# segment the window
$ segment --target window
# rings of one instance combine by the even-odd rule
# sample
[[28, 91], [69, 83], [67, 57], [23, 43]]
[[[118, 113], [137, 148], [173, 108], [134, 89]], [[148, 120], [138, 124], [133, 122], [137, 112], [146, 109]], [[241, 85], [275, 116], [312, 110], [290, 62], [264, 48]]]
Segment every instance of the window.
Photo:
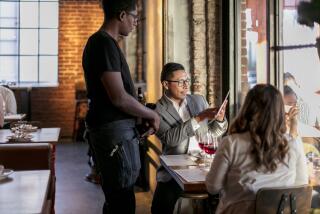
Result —
[[237, 33], [237, 48], [239, 51], [238, 66], [237, 78], [239, 81], [239, 103], [243, 102], [248, 91], [251, 88], [258, 83], [269, 83], [269, 73], [267, 72], [268, 66], [268, 54], [267, 23], [266, 12], [267, 5], [266, 1], [247, 0], [243, 0], [238, 3], [242, 5], [237, 8], [238, 17], [240, 18], [237, 26], [239, 30]]
[[58, 17], [59, 5], [58, 0], [0, 0], [0, 81], [4, 83], [8, 82], [37, 84], [42, 83], [53, 84], [57, 84], [58, 80]]
[[[320, 185], [320, 130], [320, 87], [319, 83], [320, 75], [320, 63], [318, 53], [315, 47], [316, 38], [319, 37], [320, 27], [315, 22], [313, 28], [302, 25], [298, 23], [297, 4], [291, 5], [284, 4], [280, 9], [279, 23], [281, 27], [279, 34], [279, 45], [277, 49], [280, 61], [279, 65], [280, 71], [283, 76], [283, 82], [284, 102], [286, 106], [286, 111], [295, 106], [299, 107], [298, 120], [298, 134], [303, 144], [304, 150], [310, 165], [309, 174], [310, 184], [315, 185]], [[320, 207], [319, 203], [314, 203], [313, 207]]]
[[[286, 113], [293, 107], [298, 107], [297, 140], [301, 142], [308, 161], [309, 179], [311, 184], [316, 186], [320, 185], [320, 89], [319, 81], [320, 77], [320, 57], [315, 45], [316, 39], [320, 37], [320, 28], [319, 24], [315, 23], [313, 28], [307, 26], [300, 23], [309, 24], [317, 20], [310, 11], [304, 11], [304, 16], [310, 16], [313, 18], [299, 16], [297, 12], [297, 6], [303, 1], [299, 0], [289, 0], [271, 1], [263, 0], [259, 1], [253, 0], [231, 0], [227, 1], [223, 1], [223, 17], [225, 21], [223, 28], [224, 35], [228, 36], [224, 43], [227, 50], [224, 50], [223, 61], [224, 68], [228, 69], [226, 85], [231, 88], [230, 104], [231, 108], [230, 117], [235, 116], [241, 105], [249, 89], [258, 83], [268, 83], [276, 85], [283, 93]], [[320, 208], [320, 202], [314, 202], [312, 208]], [[318, 13], [319, 9], [315, 7], [320, 5], [313, 5], [307, 9], [314, 8]], [[311, 4], [319, 1], [305, 1], [306, 4]], [[289, 132], [290, 122], [287, 119], [287, 129]], [[319, 197], [318, 189], [315, 197]]]
[[189, 48], [190, 44], [189, 21], [189, 2], [186, 0], [173, 0], [175, 1], [166, 0], [164, 3], [164, 12], [165, 10], [164, 19], [164, 64], [168, 62], [174, 62], [181, 63], [184, 67], [186, 71], [190, 71], [190, 52]]

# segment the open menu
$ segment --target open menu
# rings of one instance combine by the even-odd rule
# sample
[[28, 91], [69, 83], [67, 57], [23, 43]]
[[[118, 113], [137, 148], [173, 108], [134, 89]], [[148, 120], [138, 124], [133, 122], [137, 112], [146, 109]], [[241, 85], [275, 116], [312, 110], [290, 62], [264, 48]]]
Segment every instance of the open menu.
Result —
[[199, 168], [195, 168], [191, 169], [180, 169], [174, 170], [178, 175], [188, 182], [204, 182], [207, 174], [208, 172], [206, 170]]
[[168, 166], [195, 166], [198, 164], [196, 163], [195, 163], [189, 155], [165, 155], [161, 156], [162, 161]]

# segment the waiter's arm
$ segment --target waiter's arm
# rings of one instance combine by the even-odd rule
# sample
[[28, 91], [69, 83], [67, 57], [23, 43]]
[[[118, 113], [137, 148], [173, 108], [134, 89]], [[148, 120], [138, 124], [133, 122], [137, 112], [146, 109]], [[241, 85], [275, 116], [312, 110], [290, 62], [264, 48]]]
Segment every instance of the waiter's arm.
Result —
[[102, 73], [101, 80], [113, 105], [117, 107], [122, 110], [122, 111], [134, 116], [144, 118], [150, 121], [151, 124], [155, 130], [158, 130], [160, 122], [160, 118], [156, 112], [146, 107], [141, 104], [133, 97], [125, 91], [121, 75], [121, 73], [116, 71], [112, 72], [112, 71]]

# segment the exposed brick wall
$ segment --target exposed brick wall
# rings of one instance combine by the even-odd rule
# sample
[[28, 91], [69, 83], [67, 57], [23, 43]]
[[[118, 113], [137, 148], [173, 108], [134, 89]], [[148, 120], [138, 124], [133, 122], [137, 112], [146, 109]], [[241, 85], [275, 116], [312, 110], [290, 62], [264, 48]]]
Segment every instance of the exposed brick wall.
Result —
[[191, 45], [190, 68], [191, 72], [192, 84], [191, 89], [194, 93], [199, 94], [206, 96], [207, 92], [207, 77], [206, 44], [206, 15], [205, 8], [206, 0], [191, 0], [191, 21], [190, 25]]
[[220, 40], [220, 26], [221, 22], [220, 17], [220, 1], [214, 0], [208, 0], [207, 3], [206, 9], [207, 37], [206, 41], [207, 53], [207, 98], [208, 102], [216, 106], [221, 104], [221, 65], [220, 58], [221, 52], [220, 54], [221, 49]]
[[221, 98], [221, 68], [220, 57], [221, 53], [220, 42], [220, 0], [191, 0], [191, 20], [190, 24], [191, 46], [191, 73], [193, 81], [191, 89], [194, 93], [203, 95], [207, 98], [208, 102], [214, 105], [219, 105]]
[[246, 95], [250, 87], [249, 88], [248, 77], [248, 55], [246, 45], [247, 45], [246, 36], [246, 16], [245, 11], [247, 7], [247, 0], [242, 0], [241, 3], [241, 12], [240, 10], [241, 21], [240, 25], [241, 31], [241, 102], [243, 102]]
[[83, 79], [83, 73], [81, 61], [83, 49], [88, 37], [99, 28], [103, 20], [103, 15], [102, 11], [99, 7], [98, 1], [92, 0], [60, 0], [59, 17], [60, 17], [59, 24], [59, 87], [55, 88], [41, 88], [32, 90], [32, 120], [38, 120], [42, 122], [44, 127], [62, 127], [62, 136], [71, 136], [72, 134], [75, 106], [75, 83], [78, 81]]
[[[88, 37], [101, 25], [103, 19], [103, 15], [97, 0], [61, 0], [59, 12], [60, 13], [59, 30], [59, 87], [55, 88], [41, 88], [32, 90], [32, 120], [38, 120], [42, 122], [44, 127], [62, 127], [62, 136], [72, 136], [75, 105], [75, 83], [83, 78], [83, 72], [81, 64], [82, 51]], [[192, 0], [190, 5], [191, 17], [190, 21], [191, 49], [191, 68], [193, 81], [192, 92], [206, 96], [209, 102], [215, 104], [219, 104], [220, 94], [221, 71], [220, 58], [220, 35], [219, 0]]]

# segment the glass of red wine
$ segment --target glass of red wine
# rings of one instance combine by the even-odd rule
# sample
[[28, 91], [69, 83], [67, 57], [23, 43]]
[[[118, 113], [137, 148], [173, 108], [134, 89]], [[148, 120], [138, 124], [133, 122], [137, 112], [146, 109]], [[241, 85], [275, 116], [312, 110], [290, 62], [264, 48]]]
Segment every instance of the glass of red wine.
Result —
[[200, 132], [199, 131], [196, 135], [196, 138], [198, 142], [199, 148], [201, 149], [200, 156], [203, 157], [205, 156], [204, 150], [204, 146], [206, 142], [206, 138], [205, 134], [204, 134]]
[[206, 165], [210, 167], [212, 161], [215, 153], [218, 147], [218, 141], [216, 135], [215, 137], [211, 131], [208, 131], [206, 135], [207, 135], [207, 139], [206, 142], [203, 147], [204, 152], [207, 154], [205, 161]]

